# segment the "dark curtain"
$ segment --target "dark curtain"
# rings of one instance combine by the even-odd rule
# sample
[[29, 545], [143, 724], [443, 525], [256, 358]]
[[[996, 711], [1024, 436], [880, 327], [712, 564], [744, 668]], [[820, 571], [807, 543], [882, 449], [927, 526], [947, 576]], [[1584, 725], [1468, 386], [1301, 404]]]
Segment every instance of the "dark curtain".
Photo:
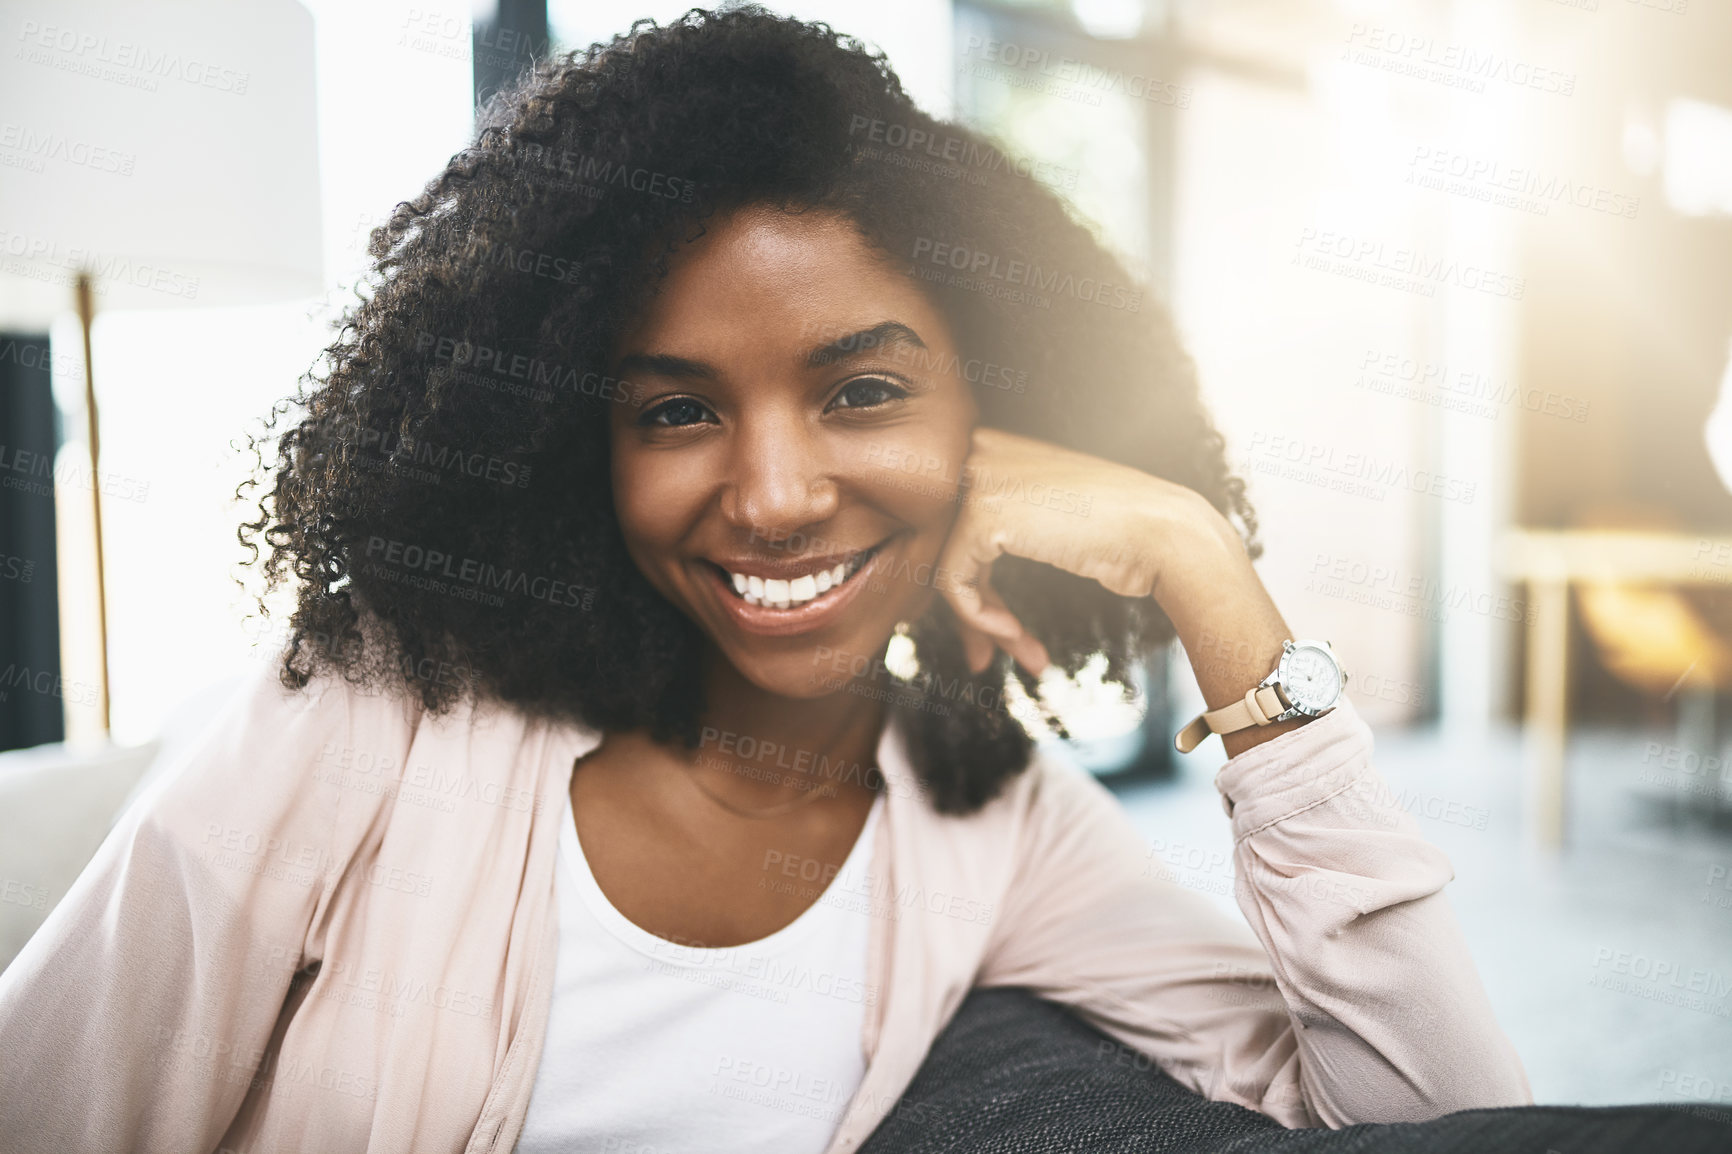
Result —
[[0, 333], [0, 750], [15, 749], [64, 739], [63, 701], [58, 689], [61, 675], [56, 553], [56, 517], [52, 466], [59, 441], [51, 384], [49, 339], [46, 335]]
[[492, 16], [474, 21], [472, 69], [477, 107], [514, 80], [536, 59], [544, 58], [549, 53], [549, 24], [545, 0], [498, 0]]

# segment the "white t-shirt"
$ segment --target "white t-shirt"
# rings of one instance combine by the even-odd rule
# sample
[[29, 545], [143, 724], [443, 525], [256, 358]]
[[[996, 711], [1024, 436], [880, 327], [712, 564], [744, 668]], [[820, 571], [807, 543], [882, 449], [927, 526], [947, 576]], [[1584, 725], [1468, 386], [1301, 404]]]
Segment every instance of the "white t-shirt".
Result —
[[559, 928], [556, 972], [546, 1040], [516, 1154], [759, 1154], [821, 1154], [864, 1075], [862, 1032], [866, 1007], [878, 997], [865, 981], [870, 908], [866, 876], [884, 797], [880, 794], [838, 875], [826, 885], [815, 863], [784, 859], [765, 871], [765, 883], [823, 891], [792, 923], [756, 942], [725, 948], [692, 948], [666, 941], [636, 926], [612, 906], [594, 879], [583, 854], [567, 797], [555, 869]]

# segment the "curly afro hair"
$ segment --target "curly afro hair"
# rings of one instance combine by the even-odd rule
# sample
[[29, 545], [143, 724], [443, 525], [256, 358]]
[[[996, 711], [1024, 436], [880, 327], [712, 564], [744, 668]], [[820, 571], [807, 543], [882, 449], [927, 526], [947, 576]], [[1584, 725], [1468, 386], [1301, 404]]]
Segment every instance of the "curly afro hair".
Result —
[[[715, 214], [750, 205], [843, 212], [945, 312], [969, 365], [983, 423], [1066, 445], [1189, 486], [1235, 522], [1255, 554], [1255, 519], [1198, 395], [1195, 372], [1167, 313], [1027, 166], [973, 130], [920, 112], [882, 56], [829, 27], [742, 7], [635, 24], [627, 35], [540, 63], [485, 107], [475, 141], [369, 236], [371, 271], [321, 359], [256, 440], [258, 515], [238, 532], [264, 576], [260, 600], [289, 581], [295, 598], [281, 675], [294, 688], [323, 672], [407, 692], [438, 713], [470, 694], [489, 695], [530, 713], [697, 746], [701, 632], [649, 585], [628, 556], [614, 510], [609, 467], [609, 405], [631, 402], [632, 386], [605, 377], [615, 335], [656, 288], [672, 257]], [[939, 597], [911, 630], [920, 672], [865, 686], [903, 721], [914, 765], [939, 811], [975, 811], [1028, 763], [1033, 740], [1003, 704], [1008, 679], [1034, 684], [1002, 655], [979, 677], [969, 671], [948, 605]], [[1002, 596], [1068, 674], [1103, 652], [1109, 678], [1126, 682], [1133, 663], [1173, 636], [1154, 602], [1124, 598], [1060, 570], [1007, 556], [993, 574]], [[1037, 301], [957, 272], [956, 252], [1033, 272], [1022, 282]]]

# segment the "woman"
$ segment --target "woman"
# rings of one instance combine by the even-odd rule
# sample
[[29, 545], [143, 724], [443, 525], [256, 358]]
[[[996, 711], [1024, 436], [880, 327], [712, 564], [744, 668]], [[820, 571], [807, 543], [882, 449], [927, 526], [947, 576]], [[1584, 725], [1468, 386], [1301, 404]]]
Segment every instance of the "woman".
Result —
[[[1346, 702], [1285, 718], [1304, 678], [1282, 651], [1292, 635], [1250, 565], [1253, 521], [1166, 317], [1053, 195], [977, 136], [918, 112], [883, 62], [826, 29], [742, 9], [688, 17], [546, 65], [491, 107], [477, 141], [371, 239], [377, 272], [280, 444], [262, 515], [242, 532], [297, 597], [281, 682], [263, 680], [132, 810], [0, 986], [1, 1121], [19, 1149], [852, 1150], [892, 1111], [939, 1030], [971, 986], [1025, 986], [1076, 1011], [1195, 1090], [1298, 1126], [1409, 1119], [1530, 1099], [1440, 890], [1451, 872], [1369, 768], [1370, 734]], [[1230, 758], [1219, 779], [1249, 931], [1163, 879], [1109, 794], [1091, 778], [1040, 756], [1005, 702], [1051, 664], [1073, 673], [1098, 650], [1115, 674], [1176, 633], [1201, 685]]]

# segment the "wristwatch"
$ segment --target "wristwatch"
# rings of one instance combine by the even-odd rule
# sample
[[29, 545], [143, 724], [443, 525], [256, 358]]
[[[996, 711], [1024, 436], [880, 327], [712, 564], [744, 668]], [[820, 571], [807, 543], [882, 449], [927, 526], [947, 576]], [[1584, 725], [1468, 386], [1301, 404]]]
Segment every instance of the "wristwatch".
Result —
[[1275, 669], [1241, 699], [1217, 710], [1204, 712], [1187, 724], [1175, 737], [1175, 745], [1180, 753], [1189, 753], [1211, 733], [1224, 734], [1302, 716], [1317, 717], [1335, 708], [1343, 694], [1348, 676], [1327, 641], [1307, 640], [1287, 640], [1282, 643], [1283, 652]]

